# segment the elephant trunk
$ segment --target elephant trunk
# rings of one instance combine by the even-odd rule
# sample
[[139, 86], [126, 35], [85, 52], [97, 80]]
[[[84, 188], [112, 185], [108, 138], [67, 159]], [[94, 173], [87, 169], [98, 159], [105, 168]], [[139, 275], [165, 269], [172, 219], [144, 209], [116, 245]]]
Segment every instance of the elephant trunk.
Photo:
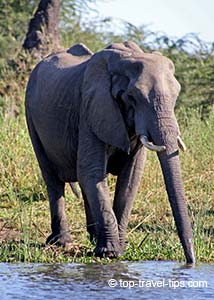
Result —
[[195, 258], [193, 246], [193, 239], [191, 226], [188, 214], [187, 208], [181, 176], [179, 156], [178, 155], [178, 151], [170, 156], [165, 153], [159, 153], [158, 156], [161, 166], [168, 196], [172, 210], [179, 237], [183, 247], [186, 258], [188, 264], [195, 264]]
[[166, 188], [173, 214], [179, 237], [183, 247], [186, 258], [188, 264], [195, 264], [195, 258], [193, 244], [193, 239], [191, 225], [190, 220], [188, 214], [186, 201], [184, 191], [181, 173], [179, 154], [178, 147], [178, 130], [177, 125], [174, 124], [173, 119], [175, 118], [167, 118], [167, 125], [165, 120], [158, 120], [156, 128], [152, 134], [151, 132], [151, 137], [153, 142], [158, 145], [165, 145], [166, 149], [165, 151], [157, 152], [158, 157], [160, 162], [164, 178]]

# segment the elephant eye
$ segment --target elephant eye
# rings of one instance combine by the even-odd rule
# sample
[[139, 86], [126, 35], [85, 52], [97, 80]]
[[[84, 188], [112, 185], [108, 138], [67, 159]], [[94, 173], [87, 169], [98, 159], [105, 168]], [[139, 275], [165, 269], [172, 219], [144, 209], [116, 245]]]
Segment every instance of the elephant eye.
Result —
[[130, 101], [131, 104], [135, 106], [136, 106], [136, 100], [132, 95], [128, 95], [128, 97]]
[[125, 91], [123, 90], [119, 90], [117, 94], [116, 99], [118, 105], [122, 113], [124, 113], [126, 108], [125, 105], [124, 100], [123, 102], [122, 95], [123, 95]]
[[119, 90], [117, 94], [117, 98], [121, 98], [122, 96], [125, 92], [124, 90]]

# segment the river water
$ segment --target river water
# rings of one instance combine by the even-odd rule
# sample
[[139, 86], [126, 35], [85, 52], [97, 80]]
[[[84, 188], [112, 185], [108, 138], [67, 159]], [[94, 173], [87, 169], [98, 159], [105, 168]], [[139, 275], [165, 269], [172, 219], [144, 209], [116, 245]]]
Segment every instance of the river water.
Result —
[[16, 264], [0, 263], [0, 299], [3, 300], [28, 300], [35, 299], [42, 300], [76, 299], [81, 300], [85, 299], [120, 300], [136, 299], [175, 300], [192, 299], [197, 300], [210, 299], [214, 299], [214, 264], [200, 264], [193, 268], [184, 268], [180, 263], [167, 261], [165, 262], [145, 261], [147, 262], [121, 262], [105, 264], [98, 263], [84, 264], [26, 264], [22, 263]]

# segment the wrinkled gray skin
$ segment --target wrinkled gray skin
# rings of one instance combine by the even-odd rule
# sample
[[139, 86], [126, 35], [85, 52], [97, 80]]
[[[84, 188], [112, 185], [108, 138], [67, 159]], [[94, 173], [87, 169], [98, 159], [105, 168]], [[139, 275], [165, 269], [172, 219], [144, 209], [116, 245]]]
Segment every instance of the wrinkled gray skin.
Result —
[[[29, 131], [32, 142], [47, 188], [50, 204], [52, 234], [48, 237], [47, 242], [62, 245], [71, 242], [68, 225], [65, 214], [64, 193], [65, 182], [79, 182], [85, 203], [88, 233], [97, 240], [95, 252], [98, 256], [116, 256], [123, 251], [125, 234], [133, 202], [140, 183], [146, 157], [146, 150], [139, 140], [139, 135], [146, 135], [155, 145], [166, 145], [166, 150], [158, 153], [168, 195], [178, 232], [184, 251], [187, 263], [191, 264], [195, 262], [192, 233], [185, 198], [181, 176], [177, 137], [179, 133], [178, 125], [174, 115], [174, 106], [181, 87], [174, 76], [174, 65], [170, 60], [159, 53], [145, 53], [135, 44], [131, 42], [126, 42], [122, 44], [114, 44], [94, 55], [82, 44], [75, 45], [66, 51], [51, 55], [38, 64], [30, 76], [26, 94], [26, 112]], [[117, 175], [117, 180], [113, 208], [110, 200], [107, 179], [108, 172]]]

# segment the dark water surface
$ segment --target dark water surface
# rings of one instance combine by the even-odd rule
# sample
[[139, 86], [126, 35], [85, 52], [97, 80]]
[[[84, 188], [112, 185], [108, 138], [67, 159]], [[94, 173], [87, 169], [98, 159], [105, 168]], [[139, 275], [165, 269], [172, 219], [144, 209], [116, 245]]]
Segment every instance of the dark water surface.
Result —
[[87, 299], [117, 300], [134, 299], [150, 299], [163, 300], [172, 299], [176, 300], [189, 299], [199, 300], [208, 299], [214, 299], [214, 264], [200, 264], [191, 269], [183, 268], [181, 264], [174, 262], [160, 262], [149, 261], [145, 262], [119, 262], [102, 265], [97, 263], [89, 264], [16, 264], [0, 263], [0, 300], [19, 299], [37, 299], [41, 300], [46, 299], [76, 299], [80, 300]]

